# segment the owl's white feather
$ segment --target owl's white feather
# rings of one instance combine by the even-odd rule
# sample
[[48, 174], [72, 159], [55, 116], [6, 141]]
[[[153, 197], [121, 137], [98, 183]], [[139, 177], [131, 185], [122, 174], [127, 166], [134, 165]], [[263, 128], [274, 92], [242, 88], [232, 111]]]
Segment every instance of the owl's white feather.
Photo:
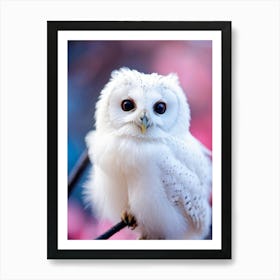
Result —
[[[144, 239], [203, 239], [208, 234], [211, 223], [211, 208], [208, 202], [212, 181], [212, 166], [207, 149], [197, 140], [192, 136], [189, 130], [190, 122], [190, 109], [185, 95], [179, 84], [178, 77], [174, 74], [163, 76], [156, 74], [145, 74], [125, 68], [113, 72], [111, 79], [102, 91], [96, 106], [96, 130], [89, 133], [86, 138], [89, 154], [93, 167], [89, 180], [86, 185], [86, 195], [88, 201], [99, 215], [110, 219], [114, 222], [119, 222], [122, 211], [127, 211], [135, 217], [138, 225], [136, 229]], [[130, 100], [134, 107], [129, 110], [124, 110], [123, 105], [124, 100]]]

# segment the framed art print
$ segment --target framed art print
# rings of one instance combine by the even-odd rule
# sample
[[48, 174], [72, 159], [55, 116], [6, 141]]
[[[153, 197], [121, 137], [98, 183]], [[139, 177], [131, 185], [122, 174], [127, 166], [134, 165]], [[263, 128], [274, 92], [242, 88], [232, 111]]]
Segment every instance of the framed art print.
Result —
[[48, 259], [227, 259], [231, 258], [231, 22], [222, 21], [180, 22], [144, 22], [51, 21], [47, 22], [48, 33]]

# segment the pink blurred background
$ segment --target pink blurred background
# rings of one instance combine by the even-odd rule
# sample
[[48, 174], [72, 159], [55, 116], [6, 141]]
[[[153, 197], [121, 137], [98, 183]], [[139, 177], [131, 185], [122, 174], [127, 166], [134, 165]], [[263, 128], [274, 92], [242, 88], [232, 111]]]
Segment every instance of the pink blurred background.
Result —
[[[68, 41], [68, 175], [85, 148], [84, 138], [87, 132], [94, 127], [93, 117], [97, 98], [104, 85], [108, 82], [111, 72], [124, 66], [146, 73], [156, 72], [163, 75], [173, 72], [178, 74], [181, 85], [185, 92], [191, 108], [191, 133], [212, 151], [212, 41], [205, 41]], [[68, 239], [93, 239], [107, 230], [113, 225], [108, 221], [98, 221], [90, 210], [85, 207], [82, 196], [82, 187], [87, 177], [88, 167], [68, 199]], [[132, 230], [124, 229], [110, 239], [133, 239], [138, 238]]]

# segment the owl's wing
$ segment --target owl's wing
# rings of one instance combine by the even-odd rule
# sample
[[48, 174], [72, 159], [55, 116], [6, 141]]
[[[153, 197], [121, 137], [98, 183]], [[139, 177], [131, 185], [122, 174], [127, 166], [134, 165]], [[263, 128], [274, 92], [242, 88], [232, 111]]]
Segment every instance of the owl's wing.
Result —
[[173, 137], [168, 140], [168, 144], [173, 154], [173, 157], [177, 160], [184, 166], [194, 173], [198, 178], [201, 184], [205, 185], [206, 188], [210, 189], [212, 182], [212, 169], [211, 152], [206, 147], [190, 134], [188, 134], [183, 140]]
[[211, 151], [207, 148], [201, 143], [197, 140], [194, 138], [194, 141], [195, 139], [198, 143], [198, 144], [200, 147], [204, 155], [210, 158], [212, 155], [212, 151]]
[[200, 219], [203, 218], [203, 212], [204, 204], [203, 200], [207, 202], [207, 191], [205, 190], [205, 186], [201, 182], [198, 176], [186, 166], [184, 166], [179, 160], [173, 159], [161, 165], [160, 166], [161, 180], [168, 198], [172, 205], [179, 209], [182, 214], [189, 220], [191, 220], [195, 224], [199, 223]]
[[201, 148], [199, 142], [193, 142], [191, 141], [184, 143], [180, 141], [173, 141], [170, 155], [165, 155], [160, 165], [160, 167], [162, 182], [169, 200], [193, 226], [193, 228], [202, 230], [204, 228], [209, 227], [210, 212], [211, 210], [208, 200], [211, 187], [211, 179], [212, 175], [211, 162], [209, 158]]

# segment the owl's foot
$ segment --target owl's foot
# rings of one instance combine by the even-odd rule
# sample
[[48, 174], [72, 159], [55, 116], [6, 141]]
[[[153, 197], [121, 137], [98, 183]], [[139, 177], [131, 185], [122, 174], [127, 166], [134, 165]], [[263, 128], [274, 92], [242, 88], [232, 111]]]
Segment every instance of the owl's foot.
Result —
[[123, 211], [122, 215], [121, 216], [121, 220], [128, 225], [128, 227], [132, 229], [133, 230], [137, 227], [137, 223], [135, 218], [131, 213], [127, 211]]
[[148, 239], [148, 236], [146, 235], [141, 235], [139, 238], [139, 240], [144, 240]]

